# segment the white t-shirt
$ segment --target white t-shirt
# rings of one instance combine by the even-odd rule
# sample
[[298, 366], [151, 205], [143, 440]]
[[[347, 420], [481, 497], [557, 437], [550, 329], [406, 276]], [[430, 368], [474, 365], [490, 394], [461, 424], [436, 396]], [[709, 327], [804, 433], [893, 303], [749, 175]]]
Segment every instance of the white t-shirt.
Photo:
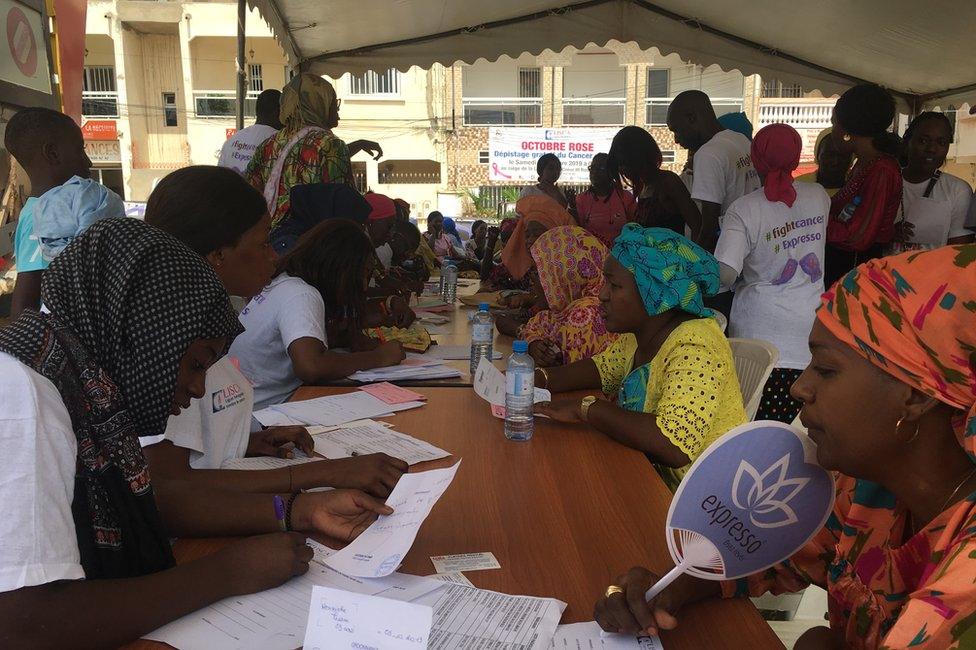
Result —
[[973, 195], [972, 189], [964, 180], [943, 172], [934, 185], [928, 198], [923, 197], [931, 179], [918, 183], [903, 182], [903, 192], [902, 205], [905, 219], [915, 225], [915, 234], [911, 243], [921, 244], [933, 248], [944, 246], [950, 238], [972, 235], [972, 233], [966, 226], [967, 218]]
[[226, 461], [245, 456], [251, 430], [251, 417], [254, 401], [254, 392], [246, 377], [236, 368], [232, 358], [226, 355], [207, 370], [205, 397], [191, 401], [190, 407], [184, 410], [177, 416], [170, 416], [164, 435], [140, 438], [141, 445], [145, 447], [167, 440], [179, 447], [190, 450], [190, 466], [194, 469], [219, 469]]
[[375, 249], [376, 254], [384, 269], [388, 269], [392, 266], [393, 254], [393, 250], [389, 243], [386, 243], [381, 246], [376, 248]]
[[285, 401], [303, 383], [296, 376], [287, 350], [289, 345], [297, 339], [308, 337], [317, 339], [327, 345], [324, 302], [319, 292], [301, 279], [282, 273], [252, 299], [240, 314], [240, 321], [246, 330], [232, 344], [229, 354], [239, 360], [240, 370], [250, 381], [254, 390], [254, 409], [259, 410]]
[[966, 227], [971, 231], [976, 231], [976, 193], [975, 191], [971, 198], [970, 205], [966, 222]]
[[0, 503], [4, 503], [0, 526], [0, 593], [61, 580], [84, 579], [71, 508], [75, 475], [77, 443], [68, 413], [58, 391], [51, 382], [9, 355], [0, 352], [0, 450]]
[[724, 215], [735, 200], [761, 187], [761, 181], [752, 164], [749, 139], [740, 133], [730, 130], [722, 130], [696, 151], [693, 162], [693, 184], [691, 195], [693, 199], [715, 203], [721, 205], [720, 215]]
[[257, 147], [270, 137], [277, 133], [277, 130], [269, 126], [260, 124], [255, 124], [239, 131], [225, 142], [221, 149], [218, 166], [231, 168], [241, 174], [245, 171]]
[[808, 338], [824, 288], [823, 259], [830, 200], [824, 189], [817, 183], [794, 183], [797, 197], [792, 207], [768, 201], [761, 189], [742, 197], [730, 206], [716, 249], [716, 258], [739, 273], [729, 323], [729, 336], [764, 340], [774, 344], [779, 350], [778, 368], [804, 369], [810, 361]]

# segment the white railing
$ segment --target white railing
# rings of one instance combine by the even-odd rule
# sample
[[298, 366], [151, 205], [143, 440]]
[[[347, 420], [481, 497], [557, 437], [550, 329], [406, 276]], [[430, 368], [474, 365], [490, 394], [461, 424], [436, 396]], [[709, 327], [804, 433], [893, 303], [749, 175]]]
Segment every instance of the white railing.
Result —
[[119, 117], [118, 106], [118, 95], [117, 91], [82, 91], [82, 115], [86, 117], [104, 117], [115, 118]]
[[[666, 120], [668, 108], [675, 97], [665, 98], [646, 98], [646, 124], [650, 126], [666, 126]], [[743, 111], [743, 97], [710, 97], [711, 103], [717, 116]]]
[[462, 99], [463, 109], [463, 125], [468, 126], [540, 126], [542, 122], [542, 98], [496, 97], [480, 97]]
[[[236, 117], [236, 92], [219, 90], [193, 91], [194, 113], [197, 118], [217, 119], [232, 118]], [[248, 91], [245, 98], [245, 116], [254, 118], [257, 96], [261, 93], [258, 91]]]
[[585, 97], [583, 98], [566, 98], [562, 99], [563, 113], [563, 124], [568, 125], [596, 125], [611, 126], [622, 125], [625, 120], [626, 97]]
[[759, 123], [756, 127], [757, 129], [773, 123], [785, 123], [796, 129], [824, 129], [831, 126], [831, 117], [833, 109], [833, 103], [811, 103], [791, 102], [789, 103], [761, 103], [759, 107]]

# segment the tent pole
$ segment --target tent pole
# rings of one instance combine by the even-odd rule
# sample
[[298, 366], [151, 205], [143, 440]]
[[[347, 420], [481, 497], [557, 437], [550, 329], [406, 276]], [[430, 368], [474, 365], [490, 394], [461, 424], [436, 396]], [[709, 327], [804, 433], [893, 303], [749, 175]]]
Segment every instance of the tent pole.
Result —
[[247, 10], [246, 0], [238, 0], [237, 41], [237, 55], [236, 118], [236, 127], [239, 131], [244, 128], [245, 88], [246, 84], [245, 57], [245, 26]]

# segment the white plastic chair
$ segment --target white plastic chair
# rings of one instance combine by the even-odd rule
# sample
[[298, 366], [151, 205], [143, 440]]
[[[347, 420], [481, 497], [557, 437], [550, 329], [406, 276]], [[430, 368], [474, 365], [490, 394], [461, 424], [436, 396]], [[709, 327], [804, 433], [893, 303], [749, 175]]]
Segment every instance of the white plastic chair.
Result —
[[758, 410], [765, 384], [774, 368], [779, 356], [777, 348], [771, 343], [755, 339], [738, 339], [734, 338], [729, 340], [732, 350], [737, 375], [739, 382], [746, 414], [749, 421], [753, 420]]
[[714, 309], [712, 317], [718, 323], [719, 327], [723, 333], [726, 332], [728, 325], [728, 321], [726, 317], [720, 312]]

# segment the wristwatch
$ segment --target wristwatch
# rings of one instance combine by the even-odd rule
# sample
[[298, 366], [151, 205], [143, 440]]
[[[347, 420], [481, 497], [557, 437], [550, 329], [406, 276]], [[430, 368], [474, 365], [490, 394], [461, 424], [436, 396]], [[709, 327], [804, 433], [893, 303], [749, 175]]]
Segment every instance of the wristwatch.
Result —
[[581, 402], [580, 409], [581, 414], [584, 421], [588, 421], [588, 412], [591, 406], [597, 401], [597, 396], [590, 395], [583, 398]]

